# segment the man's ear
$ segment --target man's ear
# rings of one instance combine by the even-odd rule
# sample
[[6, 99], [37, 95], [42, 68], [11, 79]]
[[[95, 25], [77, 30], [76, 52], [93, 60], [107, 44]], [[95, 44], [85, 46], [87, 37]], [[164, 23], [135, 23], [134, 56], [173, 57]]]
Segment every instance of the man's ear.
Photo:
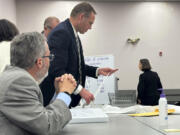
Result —
[[42, 58], [39, 58], [36, 60], [36, 64], [38, 68], [42, 68], [43, 64], [43, 62]]
[[80, 13], [79, 16], [79, 20], [83, 20], [85, 14], [84, 13]]

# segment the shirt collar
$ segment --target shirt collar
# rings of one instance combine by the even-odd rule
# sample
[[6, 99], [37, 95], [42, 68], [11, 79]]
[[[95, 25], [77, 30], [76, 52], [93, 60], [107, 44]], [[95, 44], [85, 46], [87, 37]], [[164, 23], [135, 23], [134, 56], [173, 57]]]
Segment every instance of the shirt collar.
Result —
[[78, 35], [74, 27], [70, 21], [71, 26], [72, 26], [75, 37], [78, 38]]

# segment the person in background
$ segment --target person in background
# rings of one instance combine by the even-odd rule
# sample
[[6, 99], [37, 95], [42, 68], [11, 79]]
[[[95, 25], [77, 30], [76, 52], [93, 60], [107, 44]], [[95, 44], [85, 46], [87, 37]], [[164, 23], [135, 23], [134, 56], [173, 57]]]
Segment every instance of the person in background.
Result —
[[48, 35], [51, 31], [53, 29], [60, 23], [60, 21], [57, 17], [51, 16], [47, 18], [46, 18], [44, 22], [44, 31], [43, 29], [42, 34], [44, 34], [47, 39]]
[[17, 28], [13, 23], [6, 19], [0, 19], [0, 73], [2, 72], [7, 64], [10, 64], [10, 45], [11, 41], [15, 36], [19, 34], [19, 32]]
[[148, 59], [140, 59], [139, 64], [139, 69], [144, 72], [139, 77], [139, 81], [137, 89], [138, 90], [137, 101], [138, 104], [147, 105], [158, 105], [158, 101], [160, 97], [160, 91], [158, 89], [162, 88], [162, 85], [159, 77], [157, 73], [152, 71], [151, 72], [151, 67], [150, 63]]
[[37, 32], [31, 32], [27, 33], [24, 33], [15, 37], [11, 44], [11, 52], [10, 50], [11, 58], [11, 65], [6, 67], [6, 69], [1, 73], [0, 78], [0, 134], [11, 135], [59, 135], [62, 129], [71, 119], [71, 113], [68, 107], [71, 101], [70, 95], [76, 87], [76, 82], [72, 75], [68, 74], [65, 74], [60, 77], [55, 78], [55, 82], [54, 83], [56, 91], [56, 97], [52, 103], [45, 108], [43, 105], [43, 97], [38, 83], [44, 77], [48, 70], [50, 61], [53, 59], [53, 55], [50, 52], [46, 40], [43, 35]]
[[[48, 44], [51, 52], [56, 56], [54, 60], [55, 61], [52, 61], [48, 74], [49, 73], [47, 77], [40, 85], [44, 98], [44, 106], [48, 105], [52, 98], [55, 92], [55, 89], [53, 84], [54, 80], [54, 78], [61, 75], [65, 73], [71, 73], [75, 78], [78, 84], [78, 85], [74, 93], [71, 95], [72, 101], [69, 107], [74, 107], [78, 105], [80, 101], [81, 98], [85, 99], [86, 103], [88, 104], [92, 101], [94, 100], [94, 95], [84, 88], [85, 84], [86, 76], [97, 78], [99, 74], [100, 75], [106, 75], [104, 76], [110, 75], [116, 71], [117, 71], [117, 69], [105, 68], [99, 68], [91, 66], [85, 64], [82, 46], [81, 43], [78, 33], [84, 34], [85, 33], [91, 28], [95, 20], [96, 11], [94, 9], [90, 4], [86, 2], [83, 2], [78, 4], [72, 9], [71, 14], [69, 19], [67, 19], [63, 22], [62, 22], [52, 30], [48, 37]], [[48, 88], [48, 91], [46, 91], [46, 88]]]

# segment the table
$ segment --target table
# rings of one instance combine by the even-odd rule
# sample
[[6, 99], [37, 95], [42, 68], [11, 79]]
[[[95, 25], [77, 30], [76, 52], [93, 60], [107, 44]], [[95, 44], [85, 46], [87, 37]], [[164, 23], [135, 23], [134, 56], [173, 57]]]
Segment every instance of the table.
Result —
[[162, 135], [164, 134], [150, 127], [138, 120], [133, 117], [128, 116], [124, 114], [112, 114], [114, 115], [109, 115], [109, 122], [105, 123], [94, 123], [76, 124], [68, 124], [64, 129], [62, 132], [63, 135]]
[[[180, 132], [166, 132], [162, 129], [159, 128], [159, 117], [157, 116], [153, 116], [155, 117], [132, 117], [135, 119], [145, 125], [148, 126], [153, 129], [160, 132], [161, 133], [165, 135], [180, 135]], [[168, 129], [180, 129], [180, 115], [168, 115]]]

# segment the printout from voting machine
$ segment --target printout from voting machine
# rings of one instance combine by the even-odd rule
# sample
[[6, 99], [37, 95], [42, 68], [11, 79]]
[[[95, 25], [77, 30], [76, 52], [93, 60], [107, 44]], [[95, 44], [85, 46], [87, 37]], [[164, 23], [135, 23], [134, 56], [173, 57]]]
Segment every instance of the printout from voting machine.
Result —
[[108, 115], [103, 112], [102, 109], [98, 108], [77, 108], [75, 109], [70, 109], [72, 116], [72, 120], [70, 121], [71, 125], [73, 123], [92, 123], [107, 122], [109, 121], [109, 119]]

